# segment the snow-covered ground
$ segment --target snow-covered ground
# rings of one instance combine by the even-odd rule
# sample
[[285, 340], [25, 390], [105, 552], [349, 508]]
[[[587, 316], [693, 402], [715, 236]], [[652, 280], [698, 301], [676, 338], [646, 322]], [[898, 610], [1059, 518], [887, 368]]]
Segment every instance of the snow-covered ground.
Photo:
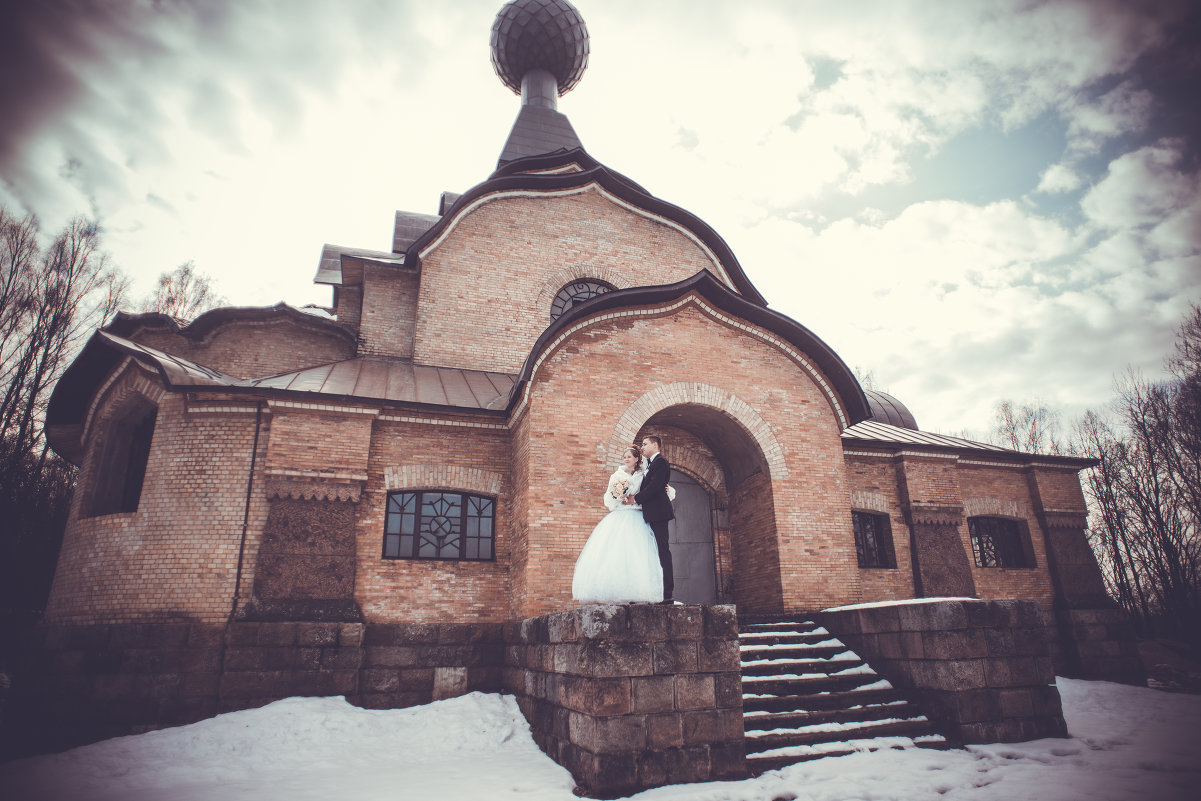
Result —
[[[512, 697], [475, 693], [417, 708], [381, 711], [357, 709], [340, 698], [294, 698], [177, 728], [110, 740], [62, 753], [0, 765], [0, 799], [17, 801], [366, 801], [406, 799], [524, 799], [528, 801], [574, 801], [572, 777], [538, 750]], [[645, 801], [766, 801], [773, 798], [812, 801], [964, 799], [1010, 801], [1192, 801], [1201, 798], [1201, 697], [1107, 683], [1059, 679], [1058, 683], [1071, 737], [941, 752], [916, 750], [864, 753], [800, 764], [750, 780], [657, 788], [634, 796]]]

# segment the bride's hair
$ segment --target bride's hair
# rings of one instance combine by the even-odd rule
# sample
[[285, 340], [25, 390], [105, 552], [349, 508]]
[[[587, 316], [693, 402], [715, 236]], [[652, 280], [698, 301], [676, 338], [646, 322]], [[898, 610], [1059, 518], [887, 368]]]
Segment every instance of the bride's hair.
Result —
[[637, 447], [631, 446], [626, 449], [626, 453], [629, 453], [635, 456], [636, 460], [635, 470], [638, 470], [642, 468], [642, 456], [640, 451]]

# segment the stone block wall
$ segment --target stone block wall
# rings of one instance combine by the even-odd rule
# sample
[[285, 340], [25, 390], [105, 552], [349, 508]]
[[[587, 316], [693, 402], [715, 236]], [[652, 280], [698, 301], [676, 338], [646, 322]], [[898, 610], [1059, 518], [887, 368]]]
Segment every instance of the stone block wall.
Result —
[[954, 743], [1014, 742], [1067, 735], [1047, 640], [1047, 625], [1037, 601], [954, 600], [885, 605], [866, 605], [823, 611], [815, 617], [885, 678], [923, 708], [940, 731]]
[[540, 748], [570, 770], [583, 791], [596, 797], [612, 797], [667, 784], [744, 777], [745, 759], [737, 620], [732, 606], [591, 605], [506, 625], [505, 689], [515, 694]]
[[501, 669], [504, 648], [501, 624], [443, 624], [398, 623], [367, 625], [362, 645], [362, 664], [356, 703], [364, 707], [385, 709], [409, 706], [474, 691], [497, 692], [501, 690]]

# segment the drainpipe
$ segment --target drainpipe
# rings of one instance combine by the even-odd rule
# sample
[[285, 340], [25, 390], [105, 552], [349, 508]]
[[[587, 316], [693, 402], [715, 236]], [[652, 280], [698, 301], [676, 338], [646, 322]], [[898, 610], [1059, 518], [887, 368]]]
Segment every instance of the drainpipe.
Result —
[[237, 610], [240, 597], [240, 586], [243, 569], [244, 555], [248, 529], [254, 472], [256, 464], [258, 443], [260, 436], [263, 406], [263, 401], [257, 401], [256, 408], [255, 435], [247, 481], [245, 497], [244, 515], [238, 556], [232, 604], [228, 622], [232, 623]]

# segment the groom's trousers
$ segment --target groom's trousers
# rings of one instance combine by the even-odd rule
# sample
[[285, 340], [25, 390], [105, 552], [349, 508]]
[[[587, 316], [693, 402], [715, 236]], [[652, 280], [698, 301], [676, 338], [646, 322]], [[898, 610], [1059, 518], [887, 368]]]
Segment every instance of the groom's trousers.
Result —
[[674, 584], [674, 578], [672, 558], [669, 546], [669, 521], [660, 521], [650, 522], [649, 525], [656, 539], [659, 557], [663, 572], [664, 600], [673, 600]]

